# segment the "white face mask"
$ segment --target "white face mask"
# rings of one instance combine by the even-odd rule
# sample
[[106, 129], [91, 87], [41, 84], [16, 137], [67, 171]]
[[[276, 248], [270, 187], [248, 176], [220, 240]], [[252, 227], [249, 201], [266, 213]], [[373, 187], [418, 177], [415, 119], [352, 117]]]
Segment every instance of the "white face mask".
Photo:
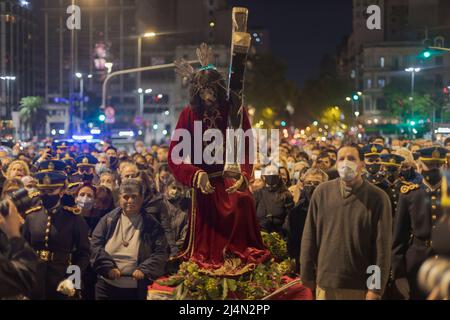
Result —
[[97, 174], [100, 175], [105, 172], [109, 170], [108, 169], [107, 165], [102, 163], [97, 163], [95, 169]]
[[85, 210], [91, 210], [93, 206], [94, 202], [94, 199], [84, 196], [86, 197], [77, 197], [76, 202], [77, 205], [80, 209]]
[[349, 182], [354, 180], [357, 176], [358, 175], [357, 168], [358, 170], [358, 165], [354, 162], [346, 160], [342, 162], [339, 162], [337, 168], [340, 176], [345, 182]]

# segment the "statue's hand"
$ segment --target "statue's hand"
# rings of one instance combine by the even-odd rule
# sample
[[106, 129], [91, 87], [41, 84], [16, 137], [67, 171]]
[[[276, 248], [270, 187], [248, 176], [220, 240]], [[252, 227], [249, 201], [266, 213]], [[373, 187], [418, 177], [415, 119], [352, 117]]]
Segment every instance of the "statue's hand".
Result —
[[206, 172], [200, 172], [198, 177], [198, 181], [197, 188], [200, 189], [203, 194], [211, 194], [215, 192], [215, 188], [211, 185], [208, 175]]
[[245, 179], [243, 175], [241, 175], [239, 180], [237, 180], [235, 184], [226, 190], [227, 193], [234, 193], [238, 191], [242, 191], [247, 187]]

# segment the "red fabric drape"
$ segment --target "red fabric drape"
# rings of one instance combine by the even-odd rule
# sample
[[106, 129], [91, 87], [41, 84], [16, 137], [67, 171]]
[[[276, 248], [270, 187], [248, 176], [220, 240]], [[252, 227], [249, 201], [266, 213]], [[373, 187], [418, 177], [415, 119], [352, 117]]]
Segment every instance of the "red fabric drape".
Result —
[[[258, 264], [267, 260], [271, 256], [263, 244], [256, 216], [254, 200], [251, 193], [248, 189], [243, 192], [228, 194], [225, 190], [233, 185], [234, 180], [219, 178], [211, 178], [211, 183], [216, 191], [210, 195], [204, 195], [198, 190], [194, 191], [189, 224], [189, 230], [186, 240], [185, 251], [183, 257], [195, 262], [203, 268], [208, 269], [217, 269], [223, 266], [225, 257], [230, 255], [235, 258], [240, 258], [243, 265]], [[186, 107], [181, 114], [178, 122], [177, 129], [184, 129], [190, 132], [191, 139], [191, 152], [190, 157], [191, 163], [176, 164], [174, 160], [177, 155], [172, 154], [174, 149], [178, 142], [173, 140], [170, 145], [168, 161], [170, 169], [177, 180], [189, 187], [193, 187], [193, 179], [196, 173], [200, 170], [210, 173], [222, 172], [224, 164], [213, 164], [209, 165], [202, 162], [195, 165], [194, 160], [196, 150], [194, 144], [200, 143], [202, 154], [205, 146], [201, 141], [194, 141], [194, 121], [203, 121], [203, 132], [212, 127], [221, 130], [225, 143], [227, 124], [227, 108], [221, 108], [212, 121], [204, 115], [195, 114], [190, 107]], [[242, 173], [249, 181], [252, 174], [253, 167], [248, 160], [249, 141], [246, 140], [246, 162], [240, 166]], [[251, 128], [247, 114], [244, 112], [243, 131]]]

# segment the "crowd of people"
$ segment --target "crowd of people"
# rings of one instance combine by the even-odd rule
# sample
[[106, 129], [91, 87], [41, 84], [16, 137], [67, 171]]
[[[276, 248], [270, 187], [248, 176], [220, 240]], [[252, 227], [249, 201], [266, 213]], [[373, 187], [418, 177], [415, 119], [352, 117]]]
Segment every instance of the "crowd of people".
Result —
[[[423, 299], [425, 294], [417, 287], [417, 272], [423, 262], [434, 254], [430, 240], [432, 231], [442, 214], [438, 204], [440, 195], [441, 171], [446, 165], [450, 139], [440, 146], [426, 140], [391, 140], [373, 136], [367, 143], [349, 143], [336, 138], [326, 140], [314, 139], [283, 140], [277, 150], [272, 150], [273, 161], [269, 165], [255, 164], [249, 186], [254, 198], [260, 231], [280, 234], [287, 242], [288, 255], [295, 261], [296, 269], [304, 284], [314, 291], [318, 299]], [[21, 235], [39, 258], [36, 283], [26, 296], [31, 299], [83, 299], [87, 300], [146, 299], [148, 284], [164, 275], [177, 272], [176, 257], [183, 248], [188, 232], [191, 191], [174, 178], [168, 164], [169, 147], [164, 145], [145, 146], [143, 142], [136, 141], [133, 154], [118, 150], [108, 142], [99, 150], [88, 144], [48, 143], [43, 148], [14, 146], [12, 155], [0, 149], [0, 200], [5, 200], [24, 187], [38, 201], [22, 215]], [[372, 264], [381, 269], [381, 286], [366, 288], [367, 268]], [[69, 266], [78, 266], [82, 274], [81, 288], [74, 288], [67, 282]]]

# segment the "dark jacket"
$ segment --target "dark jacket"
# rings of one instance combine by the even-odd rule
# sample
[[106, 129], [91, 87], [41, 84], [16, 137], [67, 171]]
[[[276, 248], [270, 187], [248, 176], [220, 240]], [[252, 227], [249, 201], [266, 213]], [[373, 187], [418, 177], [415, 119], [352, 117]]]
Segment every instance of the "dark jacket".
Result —
[[29, 296], [36, 280], [36, 274], [38, 262], [38, 259], [34, 251], [26, 242], [23, 238], [6, 239], [6, 235], [0, 231], [0, 298], [10, 298], [14, 296], [21, 295]]
[[187, 232], [187, 226], [188, 218], [187, 213], [180, 208], [170, 202], [169, 200], [165, 199], [164, 202], [167, 207], [167, 217], [163, 220], [167, 221], [168, 226], [168, 230], [166, 230], [166, 235], [170, 248], [170, 255], [175, 256], [178, 252], [179, 248], [183, 246], [184, 242]]
[[435, 254], [430, 241], [432, 232], [443, 215], [443, 212], [439, 204], [439, 200], [441, 196], [441, 187], [433, 190], [423, 183], [419, 185], [412, 185], [408, 188], [404, 188], [401, 193], [395, 219], [393, 244], [392, 251], [392, 267], [393, 279], [408, 278], [411, 289], [411, 299], [420, 299], [425, 298], [420, 292], [417, 282], [417, 274], [422, 264], [429, 258]]
[[62, 255], [71, 255], [70, 259], [62, 259], [58, 258], [57, 261], [52, 260], [47, 262], [41, 261], [38, 268], [38, 279], [37, 284], [33, 291], [32, 299], [42, 299], [46, 300], [63, 299], [66, 297], [56, 292], [57, 287], [60, 282], [68, 278], [67, 269], [70, 265], [74, 265], [79, 266], [83, 275], [89, 264], [90, 250], [90, 245], [88, 237], [88, 227], [82, 216], [75, 213], [62, 206], [58, 206], [51, 214], [51, 223], [49, 235], [48, 248], [45, 245], [46, 230], [49, 216], [45, 208], [27, 215], [22, 231], [24, 237], [35, 251], [48, 250], [53, 254]]
[[258, 220], [263, 231], [265, 231], [269, 233], [276, 232], [280, 234], [284, 234], [283, 227], [286, 218], [291, 210], [294, 206], [294, 202], [292, 196], [285, 186], [280, 184], [280, 188], [276, 190], [272, 191], [265, 187], [254, 192], [254, 196], [256, 204], [256, 211]]
[[[151, 215], [142, 212], [143, 223], [141, 232], [140, 233], [141, 241], [138, 253], [138, 269], [144, 273], [146, 279], [138, 282], [139, 298], [145, 299], [148, 285], [153, 281], [165, 274], [165, 270], [169, 254], [169, 249], [164, 231], [159, 222]], [[93, 233], [91, 241], [91, 251], [92, 249], [91, 262], [94, 269], [100, 276], [107, 277], [108, 272], [118, 267], [112, 257], [105, 251], [106, 244], [113, 235], [122, 212], [122, 208], [117, 208], [102, 218]]]
[[296, 260], [296, 272], [300, 273], [300, 266], [299, 262], [300, 258], [301, 242], [304, 228], [307, 216], [309, 206], [309, 202], [305, 196], [303, 192], [297, 204], [289, 213], [286, 220], [285, 227], [287, 234], [287, 247], [288, 253], [290, 258]]

